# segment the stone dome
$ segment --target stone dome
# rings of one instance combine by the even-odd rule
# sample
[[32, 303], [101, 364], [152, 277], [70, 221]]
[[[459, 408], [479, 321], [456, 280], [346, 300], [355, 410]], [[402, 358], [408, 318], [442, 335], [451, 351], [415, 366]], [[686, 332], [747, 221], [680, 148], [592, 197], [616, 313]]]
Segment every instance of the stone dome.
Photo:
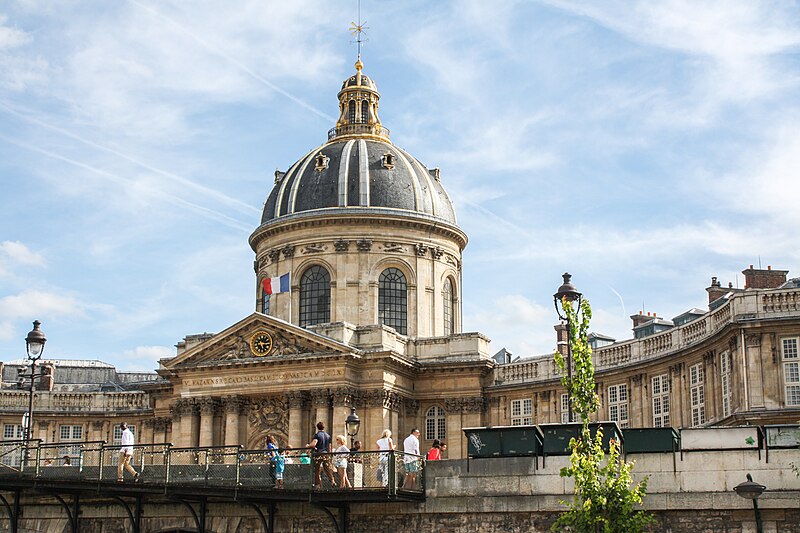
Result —
[[402, 214], [444, 222], [456, 226], [457, 220], [452, 203], [440, 181], [438, 169], [429, 169], [413, 156], [393, 145], [389, 139], [389, 131], [381, 125], [378, 115], [378, 101], [380, 97], [374, 81], [361, 73], [363, 66], [360, 60], [356, 64], [356, 74], [345, 80], [339, 93], [340, 115], [335, 127], [328, 132], [328, 142], [310, 151], [284, 172], [276, 171], [274, 187], [266, 200], [261, 220], [261, 228], [285, 217], [295, 218], [341, 212], [346, 215], [379, 213]]
[[266, 202], [261, 221], [262, 225], [283, 216], [328, 209], [368, 210], [389, 209], [413, 212], [441, 219], [453, 225], [457, 224], [454, 208], [439, 180], [438, 169], [429, 170], [414, 157], [388, 142], [372, 139], [352, 138], [348, 140], [333, 141], [311, 151], [293, 165], [288, 172], [276, 174], [276, 183]]

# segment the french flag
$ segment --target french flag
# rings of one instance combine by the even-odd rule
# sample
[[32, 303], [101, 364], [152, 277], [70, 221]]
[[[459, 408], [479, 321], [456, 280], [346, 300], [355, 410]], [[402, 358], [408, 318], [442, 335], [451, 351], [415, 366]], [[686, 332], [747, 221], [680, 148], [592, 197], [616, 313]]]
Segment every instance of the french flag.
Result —
[[287, 273], [279, 277], [265, 278], [263, 282], [264, 293], [269, 295], [279, 293], [290, 292], [290, 274]]

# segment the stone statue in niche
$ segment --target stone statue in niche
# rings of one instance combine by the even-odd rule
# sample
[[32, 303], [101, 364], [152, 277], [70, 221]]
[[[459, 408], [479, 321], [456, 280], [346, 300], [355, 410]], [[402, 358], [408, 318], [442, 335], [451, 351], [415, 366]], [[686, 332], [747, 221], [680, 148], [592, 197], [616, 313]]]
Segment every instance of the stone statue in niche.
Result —
[[268, 398], [256, 399], [252, 401], [248, 415], [249, 426], [248, 431], [248, 449], [259, 449], [265, 447], [265, 439], [268, 434], [274, 435], [282, 448], [288, 441], [288, 413], [284, 400], [279, 397], [270, 397]]

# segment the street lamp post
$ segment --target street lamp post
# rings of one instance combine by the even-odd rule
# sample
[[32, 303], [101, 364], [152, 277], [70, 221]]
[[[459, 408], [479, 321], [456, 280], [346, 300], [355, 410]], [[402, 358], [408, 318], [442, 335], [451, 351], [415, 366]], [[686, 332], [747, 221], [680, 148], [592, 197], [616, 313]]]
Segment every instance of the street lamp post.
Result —
[[[568, 305], [572, 305], [573, 302], [577, 302], [577, 312], [580, 312], [580, 306], [582, 295], [571, 282], [571, 276], [568, 272], [563, 274], [563, 283], [554, 295], [554, 305], [560, 320], [567, 322], [567, 368], [569, 388], [567, 392], [568, 396], [568, 422], [573, 422], [573, 410], [571, 394], [572, 376], [571, 322], [569, 319], [569, 315], [563, 312], [563, 306]], [[561, 308], [558, 306], [561, 302]]]
[[27, 357], [31, 364], [31, 370], [29, 394], [29, 403], [26, 423], [24, 424], [25, 456], [26, 467], [29, 460], [29, 446], [31, 438], [33, 406], [34, 393], [36, 374], [36, 363], [42, 356], [46, 340], [45, 334], [40, 328], [41, 322], [36, 319], [33, 323], [33, 329], [26, 335], [26, 345]]
[[351, 407], [351, 413], [347, 417], [345, 423], [347, 433], [350, 437], [351, 449], [352, 449], [354, 443], [354, 439], [358, 432], [360, 428], [360, 420], [356, 412], [355, 407]]
[[758, 497], [763, 493], [766, 488], [766, 486], [754, 482], [750, 473], [749, 472], [746, 476], [747, 481], [741, 483], [734, 488], [734, 491], [741, 497], [747, 499], [752, 499], [754, 509], [757, 531], [757, 533], [763, 533], [763, 529], [760, 511], [757, 504]]

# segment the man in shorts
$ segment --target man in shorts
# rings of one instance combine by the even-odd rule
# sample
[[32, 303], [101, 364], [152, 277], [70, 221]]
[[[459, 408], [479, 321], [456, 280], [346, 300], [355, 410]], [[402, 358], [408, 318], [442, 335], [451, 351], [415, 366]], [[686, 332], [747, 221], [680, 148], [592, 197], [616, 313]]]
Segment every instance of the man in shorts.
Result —
[[403, 444], [405, 453], [404, 458], [405, 478], [402, 488], [408, 490], [413, 490], [417, 473], [419, 469], [420, 461], [420, 448], [419, 437], [420, 433], [417, 428], [413, 428], [409, 436], [405, 439]]

